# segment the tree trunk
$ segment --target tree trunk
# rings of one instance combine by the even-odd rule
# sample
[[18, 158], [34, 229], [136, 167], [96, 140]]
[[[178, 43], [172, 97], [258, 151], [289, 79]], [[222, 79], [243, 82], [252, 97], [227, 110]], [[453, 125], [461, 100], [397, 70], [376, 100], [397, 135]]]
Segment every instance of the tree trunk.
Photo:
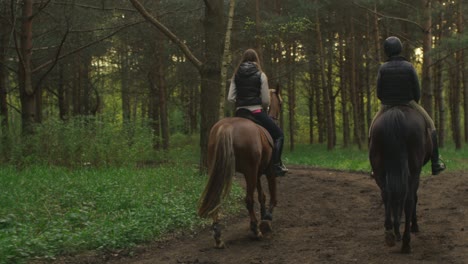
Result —
[[36, 101], [35, 94], [32, 83], [32, 70], [31, 66], [32, 50], [32, 24], [33, 4], [33, 0], [23, 0], [20, 39], [20, 49], [18, 53], [20, 59], [18, 75], [19, 79], [18, 83], [19, 83], [21, 103], [22, 129], [22, 134], [29, 135], [34, 133], [34, 124], [37, 118], [36, 111]]
[[456, 64], [449, 63], [449, 81], [451, 89], [450, 88], [451, 117], [450, 115], [452, 127], [452, 137], [455, 144], [455, 149], [460, 150], [461, 148], [461, 126], [460, 119], [461, 121], [460, 110], [460, 85], [459, 87], [460, 79], [460, 75], [457, 70], [450, 70], [458, 68]]
[[350, 78], [349, 83], [350, 81], [351, 100], [353, 108], [354, 133], [354, 138], [357, 145], [360, 150], [362, 148], [362, 144], [360, 136], [361, 134], [360, 127], [361, 123], [360, 122], [361, 118], [359, 115], [359, 103], [357, 83], [357, 76], [356, 76], [358, 68], [357, 69], [356, 54], [356, 44], [354, 28], [354, 24], [351, 20], [352, 17], [349, 17], [350, 21], [350, 26], [351, 28], [349, 37], [350, 39], [349, 55], [350, 63]]
[[315, 102], [316, 80], [317, 80], [315, 72], [315, 66], [314, 62], [312, 58], [312, 51], [310, 51], [309, 54], [309, 70], [310, 82], [308, 88], [308, 96], [309, 128], [309, 144], [313, 144], [314, 142], [314, 114]]
[[[372, 64], [371, 58], [368, 53], [367, 55], [366, 53], [365, 60], [365, 83], [366, 105], [366, 123], [365, 127], [367, 128], [369, 127], [373, 117], [372, 110], [372, 106], [371, 102], [372, 95], [371, 90], [372, 92], [371, 77], [371, 62]], [[368, 40], [372, 39], [371, 32], [371, 19], [369, 14], [367, 14], [367, 18], [366, 37]], [[366, 42], [367, 46], [367, 50], [371, 50], [371, 44], [370, 42]]]
[[381, 60], [381, 53], [380, 46], [381, 48], [380, 35], [380, 29], [378, 24], [379, 20], [379, 18], [377, 14], [377, 5], [375, 2], [374, 7], [374, 20], [373, 18], [374, 26], [374, 34], [375, 42], [374, 40], [375, 50], [375, 61], [380, 62]]
[[80, 54], [77, 54], [73, 56], [73, 73], [74, 71], [73, 77], [72, 90], [71, 94], [72, 94], [71, 98], [72, 106], [72, 112], [73, 116], [78, 116], [82, 114], [82, 101], [81, 80], [81, 63]]
[[[9, 35], [11, 29], [5, 20], [0, 18], [0, 125], [1, 137], [0, 142], [2, 150], [0, 154], [3, 156], [3, 160], [8, 160], [10, 156], [11, 145], [11, 141], [9, 135], [9, 121], [8, 102], [7, 98], [8, 94], [8, 71], [6, 66], [6, 58]], [[7, 3], [0, 5], [0, 15], [8, 17], [8, 12]]]
[[153, 149], [158, 150], [161, 146], [160, 138], [161, 132], [160, 134], [161, 127], [159, 119], [160, 114], [159, 109], [160, 104], [158, 87], [156, 84], [156, 77], [154, 71], [154, 66], [152, 70], [148, 75], [148, 79], [150, 86], [150, 91], [149, 108], [148, 106], [149, 111], [149, 115], [150, 125], [153, 132]]
[[[438, 61], [433, 67], [433, 84], [435, 104], [434, 107], [436, 110], [433, 116], [436, 128], [438, 128], [439, 140], [439, 147], [443, 147], [445, 145], [446, 129], [445, 125], [446, 121], [445, 106], [445, 100], [443, 90], [444, 81], [443, 74], [443, 63]], [[443, 32], [443, 28], [439, 28], [436, 37], [436, 43], [433, 45], [439, 45], [442, 40], [444, 36]], [[444, 11], [441, 10], [439, 14], [439, 23], [443, 24], [444, 16]], [[441, 51], [437, 51], [438, 52], [434, 55], [437, 61], [441, 58]]]
[[[334, 77], [333, 72], [334, 45], [332, 41], [329, 41], [327, 56], [328, 59], [327, 64], [327, 88], [328, 96], [330, 103], [330, 111], [329, 109], [331, 119], [327, 126], [329, 126], [328, 130], [330, 130], [328, 133], [331, 141], [331, 145], [333, 149], [336, 145], [337, 140], [336, 135], [336, 122], [335, 113], [336, 109], [335, 100], [335, 96], [333, 92], [334, 83], [333, 81]], [[334, 31], [329, 31], [328, 39], [333, 39]]]
[[[316, 21], [315, 26], [316, 24], [317, 43], [319, 60], [320, 70], [321, 87], [323, 91], [322, 93], [323, 97], [323, 106], [325, 113], [326, 120], [327, 142], [327, 149], [329, 150], [333, 149], [334, 144], [333, 143], [333, 126], [332, 122], [333, 122], [331, 110], [331, 102], [330, 98], [329, 87], [326, 82], [326, 75], [325, 68], [326, 70], [325, 60], [325, 56], [326, 56], [324, 51], [322, 37], [320, 21], [318, 8], [317, 6], [315, 16], [316, 14]], [[318, 7], [318, 0], [315, 0], [315, 3]]]
[[423, 26], [424, 30], [423, 35], [423, 54], [422, 75], [422, 79], [421, 88], [422, 96], [421, 101], [422, 105], [430, 116], [433, 116], [433, 88], [431, 84], [431, 75], [430, 66], [432, 63], [431, 51], [432, 49], [432, 29], [431, 31], [432, 23], [432, 18], [431, 14], [432, 10], [431, 3], [432, 0], [422, 0], [423, 18]]
[[[454, 117], [458, 119], [454, 125], [459, 129], [455, 133], [455, 145], [457, 150], [460, 150], [462, 146], [461, 123], [460, 109], [461, 103], [460, 97], [464, 91], [462, 87], [464, 80], [464, 75], [466, 75], [466, 72], [464, 72], [464, 57], [462, 41], [463, 27], [463, 19], [462, 1], [460, 1], [458, 6], [458, 10], [457, 23], [457, 30], [458, 46], [457, 50], [455, 54], [455, 74], [454, 84], [450, 86], [450, 87], [455, 89], [457, 100], [457, 105], [453, 105], [454, 111]], [[466, 130], [465, 133], [466, 136]]]
[[288, 66], [292, 69], [287, 72], [288, 86], [287, 88], [288, 92], [288, 98], [289, 120], [289, 138], [290, 150], [293, 151], [295, 147], [295, 121], [296, 99], [296, 92], [294, 78], [295, 80], [295, 74], [294, 76], [295, 71], [294, 66], [295, 58], [295, 54], [296, 50], [294, 44], [290, 45], [287, 45], [286, 54], [286, 63], [291, 66]]
[[128, 125], [131, 120], [131, 104], [130, 87], [129, 83], [130, 77], [129, 53], [126, 38], [125, 36], [121, 44], [120, 61], [120, 69], [121, 91], [122, 113], [123, 123]]
[[200, 163], [202, 170], [207, 169], [207, 157], [208, 137], [211, 127], [217, 122], [219, 117], [220, 79], [220, 65], [222, 56], [224, 35], [225, 30], [223, 29], [224, 21], [224, 4], [223, 0], [205, 0], [205, 16], [203, 21], [205, 32], [205, 45], [204, 49], [205, 55], [205, 62], [200, 70], [201, 80], [201, 103], [200, 107], [201, 115], [201, 124], [200, 128], [201, 132], [200, 139], [201, 159]]
[[461, 84], [463, 93], [464, 101], [463, 103], [464, 107], [464, 141], [468, 143], [468, 75], [466, 67], [466, 61], [467, 59], [465, 55], [466, 53], [465, 49], [462, 48], [461, 40], [465, 33], [464, 22], [464, 18], [463, 5], [464, 1], [459, 1], [458, 10], [458, 21], [457, 25], [458, 27], [458, 37], [460, 42], [459, 47], [457, 63], [459, 65], [460, 71]]
[[[8, 117], [7, 94], [8, 90], [7, 86], [8, 82], [7, 83], [8, 73], [6, 66], [5, 68], [6, 62], [6, 57], [5, 55], [7, 51], [8, 41], [9, 34], [10, 28], [4, 19], [0, 19], [0, 123], [2, 134], [2, 138], [6, 137], [8, 130]], [[6, 4], [1, 6], [2, 8], [5, 7], [5, 10], [1, 9], [0, 12], [1, 15], [7, 15], [7, 11]]]
[[64, 68], [62, 64], [58, 64], [57, 71], [58, 76], [57, 91], [57, 95], [59, 111], [59, 118], [64, 121], [68, 119], [69, 111], [69, 105], [67, 104], [66, 97], [66, 88], [64, 78]]
[[260, 11], [261, 9], [260, 4], [260, 0], [256, 0], [255, 11], [255, 32], [256, 30], [255, 39], [255, 48], [258, 54], [260, 61], [263, 61], [263, 54], [261, 36], [261, 24]]
[[80, 71], [81, 91], [83, 92], [82, 103], [83, 110], [82, 115], [83, 113], [86, 117], [92, 114], [92, 107], [91, 102], [92, 88], [91, 84], [90, 75], [91, 56], [86, 52], [82, 52], [81, 55], [81, 65]]
[[226, 92], [228, 87], [229, 89], [229, 84], [227, 76], [227, 72], [230, 62], [232, 58], [230, 49], [231, 43], [232, 28], [234, 15], [235, 4], [236, 0], [230, 0], [229, 5], [229, 9], [227, 26], [225, 39], [224, 44], [223, 59], [221, 69], [221, 82], [220, 105], [220, 113], [219, 117], [222, 118], [226, 115], [225, 111], [226, 97]]
[[160, 32], [157, 32], [158, 37], [156, 39], [156, 56], [155, 60], [156, 64], [154, 71], [155, 71], [155, 79], [158, 92], [159, 104], [159, 116], [161, 127], [162, 147], [166, 151], [169, 147], [170, 136], [169, 133], [169, 126], [167, 104], [167, 95], [166, 74], [164, 64], [164, 59], [163, 52], [164, 48], [162, 36]]
[[341, 102], [342, 117], [343, 135], [343, 147], [348, 147], [350, 143], [350, 125], [349, 116], [348, 103], [350, 99], [348, 93], [348, 88], [346, 74], [345, 52], [343, 42], [342, 36], [344, 32], [340, 35], [339, 40], [340, 45], [339, 46], [339, 68], [340, 80]]

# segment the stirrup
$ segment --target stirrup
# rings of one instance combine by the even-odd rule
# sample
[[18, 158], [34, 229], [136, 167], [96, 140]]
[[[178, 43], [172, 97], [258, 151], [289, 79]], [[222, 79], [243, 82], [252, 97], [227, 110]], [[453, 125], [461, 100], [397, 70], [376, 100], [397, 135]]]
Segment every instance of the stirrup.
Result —
[[280, 177], [284, 176], [286, 173], [287, 172], [283, 170], [281, 165], [279, 164], [274, 164], [273, 167], [273, 171], [274, 169], [275, 176]]
[[445, 164], [440, 160], [439, 161], [431, 166], [432, 170], [432, 175], [437, 175], [441, 172], [445, 170], [446, 168]]
[[287, 171], [288, 173], [289, 169], [287, 169], [285, 165], [282, 163], [280, 165], [281, 170], [286, 173]]

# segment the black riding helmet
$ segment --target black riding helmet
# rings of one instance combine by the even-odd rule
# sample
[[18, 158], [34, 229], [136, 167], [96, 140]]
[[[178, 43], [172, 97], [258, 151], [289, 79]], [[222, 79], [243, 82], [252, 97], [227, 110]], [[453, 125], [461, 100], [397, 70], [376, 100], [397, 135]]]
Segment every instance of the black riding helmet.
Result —
[[384, 42], [384, 50], [385, 54], [389, 57], [398, 55], [401, 53], [402, 49], [402, 44], [399, 38], [398, 38], [394, 36], [390, 36], [392, 37], [388, 37]]

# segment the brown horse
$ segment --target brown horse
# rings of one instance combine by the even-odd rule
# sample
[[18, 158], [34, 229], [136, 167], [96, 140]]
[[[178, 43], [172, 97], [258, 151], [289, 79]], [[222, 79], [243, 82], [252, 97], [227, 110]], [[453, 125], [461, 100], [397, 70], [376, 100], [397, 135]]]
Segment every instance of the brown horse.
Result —
[[369, 148], [369, 157], [375, 180], [381, 191], [381, 195], [385, 208], [385, 238], [387, 246], [395, 246], [395, 240], [400, 240], [400, 219], [404, 210], [405, 218], [405, 226], [401, 250], [404, 254], [411, 252], [410, 239], [410, 232], [418, 232], [418, 228], [416, 212], [417, 198], [417, 192], [419, 185], [420, 174], [423, 166], [430, 158], [432, 150], [432, 141], [423, 117], [415, 110], [408, 106], [394, 106], [380, 115], [374, 122], [370, 135]]
[[[215, 248], [224, 248], [224, 243], [221, 238], [221, 233], [218, 216], [222, 199], [228, 195], [232, 182], [233, 177], [236, 171], [243, 174], [246, 182], [246, 196], [245, 201], [250, 217], [250, 228], [256, 238], [261, 238], [262, 235], [254, 209], [254, 193], [256, 188], [260, 205], [261, 219], [269, 223], [272, 219], [273, 210], [277, 203], [276, 194], [276, 178], [271, 168], [272, 146], [272, 138], [266, 130], [252, 121], [245, 118], [235, 117], [228, 117], [217, 122], [210, 131], [208, 147], [208, 175], [209, 179], [200, 201], [198, 213], [200, 217], [211, 217], [213, 221], [212, 228], [214, 232]], [[279, 113], [278, 95], [274, 90], [270, 90], [270, 106], [269, 113]], [[260, 178], [264, 173], [267, 177], [270, 196], [269, 207], [266, 207], [266, 197], [263, 191]]]

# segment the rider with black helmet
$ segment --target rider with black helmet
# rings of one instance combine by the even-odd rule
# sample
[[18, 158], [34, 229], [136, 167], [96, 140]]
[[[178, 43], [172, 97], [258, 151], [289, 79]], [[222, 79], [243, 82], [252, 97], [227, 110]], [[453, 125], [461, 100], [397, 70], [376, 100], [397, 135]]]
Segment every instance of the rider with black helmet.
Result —
[[[388, 56], [388, 60], [380, 66], [378, 73], [377, 84], [377, 96], [381, 102], [381, 107], [375, 116], [374, 119], [391, 106], [396, 105], [408, 105], [421, 113], [432, 132], [431, 135], [433, 146], [432, 159], [431, 157], [432, 167], [432, 174], [437, 175], [446, 168], [444, 163], [440, 160], [438, 148], [437, 132], [433, 121], [423, 107], [418, 104], [420, 97], [420, 89], [418, 77], [415, 69], [411, 63], [401, 56], [402, 46], [400, 39], [394, 36], [386, 38], [384, 45], [385, 54]], [[372, 120], [371, 129], [373, 123]]]

